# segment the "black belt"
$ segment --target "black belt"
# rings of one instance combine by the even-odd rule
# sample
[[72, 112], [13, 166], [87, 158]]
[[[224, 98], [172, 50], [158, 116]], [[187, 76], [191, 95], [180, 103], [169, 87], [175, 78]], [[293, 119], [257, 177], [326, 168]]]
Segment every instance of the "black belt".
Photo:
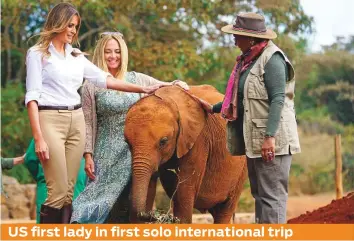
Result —
[[38, 106], [38, 109], [41, 110], [76, 110], [82, 107], [81, 103], [76, 105], [72, 106]]

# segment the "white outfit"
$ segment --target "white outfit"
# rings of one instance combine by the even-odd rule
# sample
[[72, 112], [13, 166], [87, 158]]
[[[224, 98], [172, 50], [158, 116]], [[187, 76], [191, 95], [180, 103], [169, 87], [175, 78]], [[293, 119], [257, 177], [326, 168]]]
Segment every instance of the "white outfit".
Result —
[[[98, 87], [106, 88], [106, 79], [109, 73], [103, 71], [92, 63], [82, 54], [76, 57], [71, 54], [74, 50], [70, 44], [65, 44], [65, 56], [57, 52], [52, 42], [49, 47], [50, 57], [45, 58], [35, 45], [28, 50], [26, 61], [27, 69], [26, 88], [27, 90], [25, 100], [26, 106], [29, 101], [34, 100], [38, 102], [38, 106], [71, 106], [81, 104], [81, 99], [79, 94], [77, 91], [82, 84], [84, 78], [91, 82]], [[75, 52], [79, 52], [81, 51], [75, 48]]]

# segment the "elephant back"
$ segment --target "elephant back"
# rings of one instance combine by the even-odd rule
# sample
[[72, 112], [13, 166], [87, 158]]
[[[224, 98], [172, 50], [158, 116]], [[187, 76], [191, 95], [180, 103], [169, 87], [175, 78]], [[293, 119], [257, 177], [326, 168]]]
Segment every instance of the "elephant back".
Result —
[[219, 102], [223, 101], [224, 95], [219, 92], [218, 91], [217, 89], [210, 85], [200, 85], [198, 86], [190, 86], [190, 92], [197, 97], [202, 99], [210, 103], [211, 104], [215, 104]]

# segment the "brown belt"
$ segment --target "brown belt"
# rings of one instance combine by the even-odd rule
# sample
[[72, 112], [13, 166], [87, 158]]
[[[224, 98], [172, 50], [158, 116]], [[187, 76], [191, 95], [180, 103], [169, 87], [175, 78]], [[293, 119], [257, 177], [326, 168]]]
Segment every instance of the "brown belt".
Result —
[[70, 106], [38, 106], [38, 109], [41, 110], [76, 110], [82, 107], [82, 105], [80, 104], [76, 105]]

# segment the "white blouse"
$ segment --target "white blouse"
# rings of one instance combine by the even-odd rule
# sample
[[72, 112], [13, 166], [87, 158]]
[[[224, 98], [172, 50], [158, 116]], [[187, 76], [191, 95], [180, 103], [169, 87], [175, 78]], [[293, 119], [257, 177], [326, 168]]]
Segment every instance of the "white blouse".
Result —
[[91, 62], [82, 54], [76, 57], [71, 54], [74, 50], [70, 44], [65, 44], [65, 56], [57, 52], [52, 42], [49, 47], [50, 57], [43, 57], [42, 53], [34, 46], [28, 50], [26, 60], [27, 71], [25, 104], [33, 100], [37, 101], [39, 106], [70, 106], [80, 104], [81, 100], [80, 96], [77, 90], [82, 85], [84, 78], [91, 82], [98, 87], [106, 88], [106, 80], [109, 73], [103, 71]]

